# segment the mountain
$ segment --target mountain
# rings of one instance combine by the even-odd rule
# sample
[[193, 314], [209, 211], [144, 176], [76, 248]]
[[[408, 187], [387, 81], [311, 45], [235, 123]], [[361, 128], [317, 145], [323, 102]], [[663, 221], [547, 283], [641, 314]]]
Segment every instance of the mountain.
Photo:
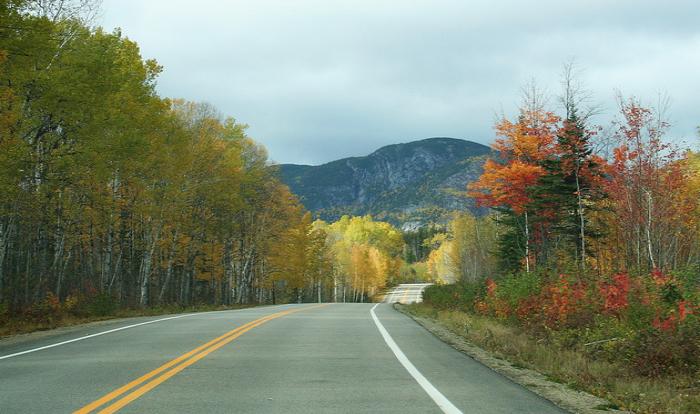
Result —
[[324, 220], [335, 220], [344, 214], [359, 215], [370, 214], [378, 219], [388, 221], [406, 228], [415, 228], [430, 222], [445, 222], [451, 211], [468, 209], [477, 212], [473, 202], [464, 196], [467, 184], [477, 179], [481, 173], [484, 160], [490, 152], [489, 147], [470, 141], [452, 138], [429, 138], [422, 140], [382, 147], [368, 156], [345, 158], [317, 166], [289, 164], [280, 164], [279, 169], [281, 178], [300, 199], [307, 209]]

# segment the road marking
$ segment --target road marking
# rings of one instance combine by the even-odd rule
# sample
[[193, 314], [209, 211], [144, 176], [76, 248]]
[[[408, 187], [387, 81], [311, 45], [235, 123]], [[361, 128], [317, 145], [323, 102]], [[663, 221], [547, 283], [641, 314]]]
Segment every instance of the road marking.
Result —
[[402, 365], [432, 399], [445, 414], [464, 414], [455, 406], [427, 380], [411, 362], [401, 350], [393, 339], [381, 323], [373, 310], [380, 304], [376, 304], [370, 311], [371, 316], [383, 338], [398, 360]]
[[399, 303], [406, 304], [404, 303], [408, 301], [409, 288], [405, 288], [402, 295], [400, 301], [399, 299]]
[[247, 323], [224, 334], [184, 354], [179, 357], [111, 392], [74, 412], [74, 414], [83, 414], [91, 412], [95, 409], [115, 399], [135, 387], [155, 377], [154, 379], [123, 397], [114, 403], [101, 410], [100, 413], [114, 413], [125, 406], [188, 367], [252, 329], [274, 319], [293, 313], [325, 306], [325, 304], [297, 309], [290, 309], [272, 314]]
[[203, 315], [215, 313], [244, 311], [249, 309], [238, 309], [234, 310], [215, 311], [207, 312], [198, 312], [180, 315], [153, 320], [121, 327], [76, 338], [44, 346], [23, 351], [11, 354], [0, 356], [0, 360], [6, 359], [18, 356], [43, 350], [71, 343], [87, 339], [136, 327], [169, 320], [182, 318], [197, 315]]
[[182, 318], [199, 314], [204, 314], [202, 313], [192, 313], [164, 318], [130, 325], [105, 331], [76, 338], [44, 346], [23, 351], [11, 354], [0, 356], [0, 360], [14, 357], [47, 349], [83, 340], [107, 334], [144, 325], [175, 319]]

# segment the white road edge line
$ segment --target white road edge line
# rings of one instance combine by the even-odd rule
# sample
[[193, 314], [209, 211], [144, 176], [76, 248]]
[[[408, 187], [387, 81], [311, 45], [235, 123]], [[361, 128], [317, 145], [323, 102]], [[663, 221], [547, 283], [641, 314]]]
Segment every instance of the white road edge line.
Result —
[[121, 327], [76, 338], [40, 347], [2, 356], [0, 356], [0, 360], [6, 359], [18, 356], [43, 350], [79, 341], [103, 335], [127, 329], [163, 321], [181, 318], [194, 315], [200, 313], [192, 313], [190, 314], [181, 315], [159, 319]]
[[464, 414], [455, 406], [438, 390], [428, 381], [412, 363], [401, 350], [393, 339], [381, 323], [373, 310], [380, 304], [376, 304], [371, 308], [370, 313], [380, 333], [388, 346], [402, 365], [432, 399], [445, 414]]
[[40, 347], [2, 356], [0, 356], [0, 360], [6, 359], [18, 356], [43, 350], [71, 343], [99, 336], [123, 330], [145, 325], [169, 320], [182, 318], [197, 315], [205, 315], [207, 314], [246, 310], [247, 309], [235, 309], [233, 310], [229, 310], [205, 312], [198, 312], [180, 315], [158, 319], [135, 324], [125, 326], [76, 338]]

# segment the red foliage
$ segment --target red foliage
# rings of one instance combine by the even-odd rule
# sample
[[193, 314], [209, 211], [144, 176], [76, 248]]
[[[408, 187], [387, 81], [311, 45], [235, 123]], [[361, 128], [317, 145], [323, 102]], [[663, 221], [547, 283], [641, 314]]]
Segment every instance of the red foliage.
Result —
[[630, 277], [625, 273], [618, 273], [612, 277], [612, 282], [603, 282], [599, 284], [599, 291], [603, 301], [603, 308], [605, 312], [616, 314], [628, 307], [628, 296], [631, 285]]
[[486, 280], [487, 294], [490, 298], [491, 297], [495, 296], [495, 294], [497, 286], [496, 282], [490, 278], [487, 278]]
[[509, 304], [504, 300], [496, 296], [497, 287], [498, 287], [495, 281], [489, 278], [485, 281], [487, 290], [485, 301], [484, 301], [475, 305], [481, 309], [482, 313], [486, 314], [490, 313], [498, 318], [504, 319], [509, 317], [512, 313]]
[[671, 280], [671, 276], [667, 275], [664, 274], [660, 269], [656, 268], [651, 271], [651, 276], [657, 286], [661, 286], [666, 284]]
[[[580, 281], [571, 283], [569, 275], [561, 274], [556, 282], [545, 286], [538, 301], [541, 305], [545, 318], [544, 324], [551, 328], [566, 325], [570, 320], [572, 316], [580, 312], [586, 306], [588, 298], [586, 284]], [[535, 303], [523, 303], [523, 311]]]
[[530, 296], [520, 300], [517, 308], [515, 313], [518, 319], [522, 322], [528, 324], [537, 321], [538, 317], [542, 311], [543, 307], [542, 300], [542, 295], [536, 296]]
[[58, 297], [51, 292], [49, 292], [46, 296], [45, 302], [47, 307], [53, 312], [59, 312], [61, 307], [60, 301]]
[[479, 313], [483, 315], [487, 315], [488, 313], [488, 306], [486, 302], [482, 300], [477, 300], [474, 305], [475, 310]]
[[655, 328], [662, 331], [670, 331], [675, 330], [676, 326], [677, 326], [676, 321], [675, 315], [671, 315], [664, 319], [657, 316], [652, 323]]
[[690, 305], [688, 301], [684, 300], [680, 300], [678, 304], [678, 316], [679, 322], [681, 322], [685, 320], [687, 316], [693, 314], [693, 309], [692, 305]]

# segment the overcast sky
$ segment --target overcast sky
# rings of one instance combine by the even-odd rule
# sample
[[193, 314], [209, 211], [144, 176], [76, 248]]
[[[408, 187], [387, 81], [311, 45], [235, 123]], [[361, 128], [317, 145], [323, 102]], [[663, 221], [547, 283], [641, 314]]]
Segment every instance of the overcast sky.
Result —
[[123, 34], [139, 43], [144, 58], [154, 58], [165, 68], [157, 83], [160, 95], [212, 103], [224, 113], [250, 125], [249, 134], [267, 147], [274, 161], [316, 164], [347, 156], [365, 155], [383, 145], [436, 136], [464, 138], [487, 144], [494, 139], [492, 127], [496, 113], [515, 114], [521, 88], [532, 77], [554, 97], [558, 92], [562, 63], [574, 58], [582, 71], [582, 78], [604, 111], [598, 121], [605, 122], [616, 113], [615, 90], [653, 104], [660, 92], [671, 96], [672, 136], [692, 142], [700, 117], [700, 0], [688, 0], [486, 1], [280, 0], [105, 0], [99, 23], [109, 30], [121, 26]]

